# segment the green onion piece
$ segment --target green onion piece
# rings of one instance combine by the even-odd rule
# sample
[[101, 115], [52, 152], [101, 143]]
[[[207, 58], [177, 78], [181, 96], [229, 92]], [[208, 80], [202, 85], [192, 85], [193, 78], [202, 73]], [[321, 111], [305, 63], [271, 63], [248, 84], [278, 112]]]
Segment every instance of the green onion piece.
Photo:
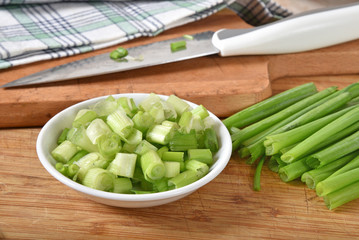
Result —
[[318, 196], [322, 196], [327, 195], [351, 184], [359, 181], [359, 168], [356, 168], [343, 173], [334, 177], [327, 179], [324, 180], [318, 183], [316, 187], [316, 191]]
[[80, 168], [79, 167], [78, 165], [74, 164], [70, 164], [68, 167], [68, 177], [72, 179], [78, 172]]
[[157, 180], [153, 181], [153, 190], [156, 192], [163, 192], [169, 190], [168, 185], [168, 180], [165, 178], [164, 178]]
[[161, 99], [159, 96], [153, 93], [150, 93], [139, 105], [140, 110], [144, 111], [145, 112], [149, 112], [152, 107], [152, 106], [156, 104], [161, 103], [162, 100]]
[[177, 152], [186, 151], [190, 149], [197, 149], [197, 140], [195, 131], [191, 131], [190, 133], [182, 133], [178, 131], [176, 131], [173, 136], [169, 142], [169, 149], [172, 151]]
[[192, 117], [192, 125], [191, 129], [195, 130], [197, 134], [198, 133], [202, 133], [206, 128], [204, 122], [201, 118], [200, 116], [196, 115]]
[[178, 124], [180, 127], [181, 131], [185, 133], [189, 133], [192, 128], [192, 120], [193, 122], [192, 112], [188, 111], [182, 114], [179, 120]]
[[122, 59], [123, 58], [127, 56], [128, 54], [128, 50], [122, 47], [120, 47], [114, 50], [110, 53], [110, 58], [114, 60]]
[[59, 145], [51, 152], [52, 157], [57, 161], [63, 163], [67, 163], [78, 151], [78, 149], [76, 145], [71, 142], [67, 140], [65, 140]]
[[187, 171], [182, 172], [176, 176], [168, 180], [168, 184], [170, 187], [173, 186], [177, 189], [183, 187], [192, 183], [198, 180], [197, 173], [196, 171], [189, 170], [185, 170]]
[[156, 143], [164, 145], [167, 145], [171, 138], [172, 138], [173, 134], [172, 128], [162, 125], [154, 125], [148, 130], [146, 136], [146, 140], [152, 143]]
[[79, 151], [66, 163], [70, 165], [71, 164], [77, 161], [83, 157], [84, 156], [88, 154], [88, 153], [90, 153], [85, 150], [81, 150]]
[[61, 162], [57, 162], [55, 165], [56, 170], [58, 171], [65, 176], [69, 175], [68, 174], [68, 167], [62, 163]]
[[209, 169], [208, 165], [202, 162], [195, 160], [189, 160], [185, 162], [185, 167], [187, 170], [191, 170], [196, 172], [197, 174], [197, 178], [199, 179], [206, 175], [209, 171]]
[[293, 104], [298, 101], [307, 97], [317, 92], [316, 88], [314, 83], [307, 83], [280, 93], [238, 112], [223, 120], [223, 122], [227, 128], [234, 127], [242, 128], [267, 117]]
[[198, 106], [191, 111], [194, 116], [198, 115], [198, 117], [199, 115], [201, 119], [204, 119], [209, 116], [208, 110], [202, 105], [200, 105]]
[[191, 35], [185, 34], [184, 36], [183, 34], [183, 38], [190, 40], [193, 40], [195, 38]]
[[162, 123], [165, 119], [166, 120], [165, 112], [162, 104], [160, 103], [162, 102], [158, 102], [154, 104], [148, 112], [154, 119], [154, 122], [158, 124]]
[[188, 153], [188, 159], [191, 160], [197, 160], [206, 164], [211, 165], [213, 164], [213, 158], [212, 151], [209, 149], [189, 149], [187, 153]]
[[217, 152], [219, 149], [219, 145], [217, 135], [214, 129], [212, 128], [206, 128], [204, 132], [204, 142], [205, 148], [209, 149], [213, 152]]
[[168, 103], [173, 106], [178, 115], [179, 116], [180, 116], [185, 112], [190, 110], [190, 105], [186, 102], [175, 95], [170, 95], [166, 101]]
[[57, 144], [59, 145], [67, 139], [67, 135], [69, 131], [69, 128], [64, 128], [57, 140]]
[[100, 157], [98, 153], [89, 153], [77, 161], [76, 163], [80, 168], [76, 175], [74, 176], [75, 180], [80, 180], [78, 181], [82, 182], [89, 169], [93, 168], [96, 161], [100, 159]]
[[336, 89], [332, 87], [319, 92], [308, 97], [298, 102], [293, 104], [278, 112], [262, 120], [242, 129], [241, 130], [238, 138], [234, 141], [233, 145], [233, 149], [237, 149], [240, 144], [245, 141], [267, 129], [277, 124], [300, 111], [307, 108], [309, 106], [316, 103], [321, 99], [329, 95]]
[[113, 188], [112, 192], [117, 193], [121, 193], [126, 194], [131, 193], [132, 185], [132, 183], [130, 179], [128, 178], [117, 178], [117, 177], [113, 179]]
[[306, 158], [303, 158], [303, 159], [296, 161], [281, 168], [280, 168], [278, 172], [280, 177], [282, 181], [287, 182], [291, 181], [298, 178], [303, 174], [311, 169], [306, 163]]
[[82, 109], [80, 110], [79, 110], [72, 124], [73, 127], [79, 127], [83, 125], [86, 125], [92, 121], [97, 117], [98, 117], [97, 113], [95, 111], [88, 109]]
[[339, 190], [323, 196], [324, 201], [327, 207], [331, 210], [336, 208], [342, 205], [358, 198], [359, 198], [359, 182], [355, 182], [355, 183], [348, 185], [343, 188], [339, 189]]
[[118, 110], [117, 110], [109, 115], [108, 115], [107, 119], [107, 123], [113, 131], [123, 138], [127, 138], [132, 132], [134, 124], [132, 120], [122, 111]]
[[121, 97], [117, 99], [118, 104], [119, 104], [129, 117], [131, 118], [137, 113], [138, 109], [134, 102], [135, 101], [131, 98], [125, 97]]
[[133, 145], [137, 145], [136, 146], [142, 141], [143, 136], [142, 132], [138, 130], [135, 128], [133, 128], [131, 133], [125, 138], [124, 138], [120, 136], [122, 140], [126, 143]]
[[86, 129], [83, 127], [85, 126], [82, 126], [78, 128], [71, 128], [68, 134], [68, 140], [72, 142], [74, 144], [78, 146], [82, 149], [87, 151], [88, 152], [98, 152], [98, 148], [97, 145], [93, 144], [86, 134]]
[[151, 150], [140, 157], [141, 165], [144, 176], [147, 181], [151, 181], [158, 180], [165, 176], [166, 170], [165, 172], [165, 167], [161, 159], [158, 155], [157, 152]]
[[326, 165], [339, 158], [355, 151], [359, 149], [359, 131], [357, 131], [357, 132], [334, 144], [310, 156], [307, 160], [307, 165], [308, 165], [314, 168], [319, 167]]
[[122, 148], [121, 152], [128, 153], [134, 153], [138, 145], [136, 144], [134, 144], [124, 143], [122, 147]]
[[112, 132], [110, 133], [102, 136], [97, 140], [98, 144], [99, 153], [105, 157], [109, 158], [113, 158], [121, 149], [121, 141], [118, 135]]
[[154, 191], [149, 191], [139, 190], [135, 190], [133, 189], [130, 191], [136, 194], [147, 194], [154, 193]]
[[162, 157], [164, 152], [168, 152], [169, 150], [170, 149], [166, 146], [162, 146], [161, 148], [157, 150], [157, 153], [162, 160]]
[[99, 168], [92, 168], [90, 169], [89, 169], [84, 178], [82, 182], [82, 184], [88, 187], [99, 190], [105, 191], [109, 191], [113, 189], [113, 181], [114, 177], [107, 171], [105, 169]]
[[359, 119], [359, 107], [356, 107], [330, 123], [325, 126], [316, 132], [312, 135], [301, 142], [293, 148], [281, 156], [282, 160], [288, 163], [306, 154], [315, 146], [327, 139], [354, 123]]
[[98, 118], [96, 119], [94, 119], [89, 125], [86, 130], [86, 133], [88, 137], [93, 144], [97, 144], [97, 140], [102, 136], [112, 133], [111, 129], [109, 127], [102, 119]]
[[137, 146], [134, 152], [139, 155], [143, 155], [144, 154], [148, 151], [150, 150], [157, 151], [158, 149], [158, 148], [147, 141], [146, 140], [142, 140]]
[[133, 177], [135, 169], [137, 156], [136, 154], [122, 153], [117, 153], [115, 159], [109, 164], [108, 168], [107, 168], [109, 172], [113, 173], [114, 175], [131, 178]]
[[326, 179], [337, 170], [341, 168], [353, 159], [357, 154], [357, 152], [350, 154], [336, 160], [325, 166], [305, 172], [301, 177], [301, 181], [305, 183], [311, 189], [315, 189], [317, 184], [325, 179]]
[[186, 41], [176, 41], [178, 42], [174, 42], [170, 44], [171, 50], [173, 52], [179, 51], [181, 50], [185, 50], [186, 48]]
[[98, 116], [103, 117], [107, 116], [115, 111], [118, 107], [118, 103], [114, 98], [113, 96], [110, 96], [105, 99], [101, 100], [91, 107], [92, 110], [96, 112]]
[[184, 160], [184, 152], [172, 152], [166, 151], [168, 152], [163, 152], [161, 159], [164, 161], [179, 162], [183, 162]]
[[176, 121], [178, 116], [176, 111], [172, 105], [164, 101], [161, 101], [162, 106], [164, 113], [166, 121], [167, 120], [172, 121]]
[[155, 120], [154, 119], [148, 112], [138, 111], [134, 116], [132, 119], [135, 128], [139, 130], [143, 133], [145, 134], [149, 128], [153, 125], [154, 125]]
[[266, 156], [262, 156], [256, 168], [254, 179], [253, 188], [256, 191], [260, 191], [261, 187], [260, 182], [260, 177], [262, 169]]
[[163, 162], [166, 170], [165, 177], [166, 178], [172, 178], [176, 176], [180, 173], [180, 166], [181, 166], [180, 162], [172, 162], [174, 161], [170, 162], [165, 161]]

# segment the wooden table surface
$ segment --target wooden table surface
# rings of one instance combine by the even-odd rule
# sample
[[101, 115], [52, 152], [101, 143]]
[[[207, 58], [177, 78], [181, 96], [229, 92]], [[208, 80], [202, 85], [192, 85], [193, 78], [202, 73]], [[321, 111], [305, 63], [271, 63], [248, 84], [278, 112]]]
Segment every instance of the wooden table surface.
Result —
[[[178, 201], [162, 206], [139, 209], [129, 209], [112, 207], [93, 202], [54, 179], [42, 166], [37, 157], [35, 149], [36, 140], [40, 127], [24, 127], [22, 128], [0, 128], [0, 239], [200, 239], [359, 239], [359, 200], [351, 202], [333, 211], [329, 211], [322, 200], [314, 192], [298, 181], [287, 184], [282, 182], [276, 174], [264, 167], [262, 175], [262, 189], [259, 193], [252, 190], [254, 167], [247, 165], [234, 154], [225, 169], [217, 178], [194, 193]], [[305, 77], [281, 77], [272, 82], [271, 87], [274, 94], [303, 83], [311, 81], [315, 82], [319, 89], [334, 85], [342, 87], [359, 79], [357, 74], [337, 74]]]

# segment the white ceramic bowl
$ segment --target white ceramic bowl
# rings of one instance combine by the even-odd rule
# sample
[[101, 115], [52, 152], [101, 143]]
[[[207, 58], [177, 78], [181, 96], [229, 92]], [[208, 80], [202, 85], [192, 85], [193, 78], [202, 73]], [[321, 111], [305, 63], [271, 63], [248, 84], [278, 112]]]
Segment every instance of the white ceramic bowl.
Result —
[[[54, 166], [56, 162], [52, 157], [50, 153], [56, 146], [57, 137], [65, 127], [70, 127], [77, 112], [81, 109], [86, 108], [104, 98], [109, 96], [103, 96], [78, 103], [62, 111], [49, 120], [44, 126], [38, 135], [36, 147], [38, 156], [42, 164], [51, 175], [62, 183], [75, 190], [83, 194], [90, 199], [103, 204], [120, 207], [134, 208], [155, 206], [164, 204], [178, 200], [190, 194], [211, 181], [220, 174], [227, 164], [230, 158], [232, 150], [232, 145], [230, 136], [228, 131], [223, 124], [214, 114], [210, 113], [210, 117], [215, 121], [215, 128], [216, 132], [219, 137], [219, 150], [214, 156], [215, 163], [211, 166], [209, 173], [205, 176], [197, 181], [181, 188], [159, 193], [143, 194], [122, 194], [106, 192], [90, 188], [82, 185], [64, 176], [56, 170]], [[135, 93], [133, 94], [119, 94], [111, 95], [116, 98], [123, 97], [131, 97], [138, 104], [149, 95], [147, 94]], [[193, 107], [197, 106], [195, 103], [187, 102]], [[159, 95], [163, 99], [167, 99], [167, 96]]]

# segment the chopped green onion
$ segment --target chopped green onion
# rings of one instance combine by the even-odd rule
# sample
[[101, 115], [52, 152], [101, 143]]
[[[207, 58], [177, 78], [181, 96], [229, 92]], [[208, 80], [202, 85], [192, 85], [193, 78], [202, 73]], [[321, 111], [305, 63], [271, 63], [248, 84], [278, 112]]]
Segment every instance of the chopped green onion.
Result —
[[172, 152], [166, 151], [168, 152], [163, 152], [161, 159], [164, 161], [181, 162], [185, 161], [184, 160], [184, 152]]
[[112, 133], [111, 129], [109, 127], [102, 119], [98, 118], [91, 121], [91, 122], [87, 128], [86, 131], [86, 133], [88, 137], [93, 144], [97, 144], [97, 140], [102, 136], [107, 135]]
[[138, 111], [134, 116], [132, 119], [135, 128], [139, 130], [143, 133], [145, 134], [149, 128], [153, 125], [154, 125], [155, 120], [148, 112]]
[[83, 125], [85, 125], [89, 123], [95, 119], [98, 116], [96, 112], [92, 110], [88, 109], [81, 109], [77, 114], [73, 123], [73, 127], [79, 127]]
[[127, 56], [128, 54], [128, 50], [122, 47], [120, 47], [114, 50], [110, 53], [110, 58], [114, 60], [118, 60], [123, 58]]
[[141, 156], [141, 165], [144, 176], [147, 181], [151, 181], [158, 180], [165, 176], [166, 169], [161, 159], [158, 155], [157, 152], [151, 150]]
[[176, 176], [180, 173], [180, 162], [168, 161], [169, 162], [165, 161], [163, 162], [166, 170], [165, 177], [166, 178], [172, 178]]
[[64, 128], [59, 137], [57, 141], [58, 146], [59, 145], [67, 139], [67, 135], [69, 131], [69, 128]]
[[166, 146], [162, 146], [161, 148], [157, 150], [157, 154], [158, 154], [161, 159], [164, 153], [169, 151], [169, 148]]
[[186, 48], [186, 41], [176, 41], [178, 42], [174, 42], [170, 44], [171, 50], [173, 52], [179, 51], [181, 50], [185, 50]]
[[80, 168], [76, 175], [74, 177], [80, 181], [81, 182], [82, 182], [89, 169], [94, 168], [94, 165], [96, 161], [100, 159], [100, 157], [98, 153], [94, 152], [86, 155], [77, 161], [76, 163]]
[[196, 135], [195, 131], [191, 131], [190, 133], [182, 133], [178, 131], [176, 131], [173, 136], [171, 140], [169, 142], [169, 148], [170, 150], [175, 152], [186, 151], [190, 149], [197, 149], [198, 147]]
[[56, 161], [63, 163], [67, 163], [78, 151], [78, 149], [76, 145], [71, 142], [67, 140], [65, 140], [52, 151], [51, 154]]
[[101, 168], [91, 168], [93, 169], [89, 169], [84, 178], [82, 182], [85, 186], [95, 189], [105, 191], [109, 191], [113, 189], [113, 181], [114, 177], [106, 170]]
[[60, 162], [57, 162], [55, 165], [56, 170], [60, 172], [62, 174], [66, 176], [68, 175], [68, 170], [67, 166]]
[[215, 131], [213, 128], [206, 128], [204, 132], [204, 144], [206, 148], [211, 150], [213, 152], [217, 152], [219, 149], [219, 145], [216, 132]]
[[112, 132], [109, 133], [109, 134], [101, 136], [97, 141], [98, 143], [98, 147], [100, 154], [102, 154], [104, 157], [113, 158], [117, 152], [118, 153], [121, 149], [121, 141], [118, 135]]
[[168, 184], [170, 187], [173, 186], [177, 189], [190, 184], [198, 180], [197, 173], [196, 171], [189, 170], [185, 170], [187, 171], [182, 172], [176, 176], [168, 180]]
[[137, 146], [134, 152], [139, 155], [143, 155], [144, 154], [148, 151], [151, 150], [156, 151], [158, 150], [156, 146], [152, 145], [152, 144], [145, 140], [142, 140]]
[[107, 116], [115, 111], [118, 107], [118, 102], [111, 96], [110, 96], [105, 99], [101, 100], [91, 107], [92, 110], [96, 112], [98, 116], [102, 117]]
[[206, 164], [211, 165], [213, 162], [213, 158], [212, 151], [209, 149], [189, 149], [187, 153], [188, 153], [188, 159], [191, 160], [197, 160]]
[[189, 40], [193, 40], [195, 38], [191, 35], [186, 34], [182, 36], [184, 37], [184, 38]]
[[78, 127], [80, 128], [71, 128], [68, 134], [68, 140], [72, 142], [74, 144], [78, 146], [82, 149], [87, 151], [88, 152], [98, 152], [98, 148], [97, 145], [93, 144], [87, 135], [86, 130], [83, 126]]
[[168, 143], [171, 139], [173, 135], [173, 133], [172, 128], [167, 126], [161, 125], [154, 125], [148, 130], [146, 136], [146, 140], [152, 143], [156, 143], [164, 145], [167, 145]]
[[117, 178], [117, 177], [113, 179], [113, 188], [112, 192], [117, 193], [124, 193], [126, 194], [131, 192], [132, 187], [132, 183], [130, 179], [128, 178]]
[[125, 97], [121, 97], [117, 99], [118, 103], [126, 113], [131, 118], [137, 113], [138, 109], [132, 98]]
[[190, 105], [183, 100], [178, 97], [175, 95], [170, 95], [166, 101], [173, 106], [178, 115], [179, 116], [180, 116], [185, 112], [190, 110]]
[[199, 179], [206, 175], [209, 171], [209, 169], [208, 165], [202, 162], [195, 160], [189, 160], [185, 162], [185, 167], [187, 170], [191, 170], [196, 172], [197, 174], [197, 178]]
[[132, 132], [134, 124], [132, 120], [122, 111], [118, 110], [116, 110], [116, 111], [110, 114], [107, 118], [107, 123], [113, 131], [119, 135], [121, 136], [119, 137], [125, 138], [129, 136]]
[[136, 154], [122, 153], [117, 153], [115, 158], [110, 164], [108, 167], [109, 172], [113, 173], [115, 175], [130, 178], [132, 178], [134, 174], [136, 163], [137, 156]]
[[209, 116], [209, 114], [207, 110], [203, 105], [200, 105], [198, 106], [191, 111], [194, 116], [198, 115], [198, 117], [199, 115], [201, 119], [204, 119]]

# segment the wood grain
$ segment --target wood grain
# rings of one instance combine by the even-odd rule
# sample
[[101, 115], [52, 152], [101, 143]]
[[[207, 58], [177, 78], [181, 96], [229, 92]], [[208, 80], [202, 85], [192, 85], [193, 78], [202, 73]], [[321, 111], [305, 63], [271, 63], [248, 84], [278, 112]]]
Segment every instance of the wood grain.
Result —
[[139, 209], [126, 209], [107, 206], [89, 200], [51, 177], [42, 166], [36, 155], [35, 144], [39, 128], [26, 128], [24, 129], [0, 129], [0, 219], [0, 239], [148, 239], [354, 239], [359, 238], [358, 222], [359, 208], [359, 200], [348, 203], [334, 211], [328, 211], [321, 198], [316, 197], [315, 192], [307, 188], [299, 180], [289, 184], [283, 183], [276, 174], [264, 167], [262, 177], [262, 189], [259, 193], [252, 190], [252, 183], [254, 168], [245, 164], [243, 160], [234, 155], [225, 170], [214, 180], [194, 193], [178, 201], [162, 206]]
[[[148, 68], [69, 81], [28, 87], [0, 89], [0, 128], [41, 126], [57, 113], [70, 105], [91, 98], [110, 94], [139, 92], [144, 93], [153, 92], [166, 95], [175, 94], [182, 98], [205, 106], [219, 117], [226, 117], [248, 106], [272, 95], [271, 83], [280, 78], [308, 76], [326, 76], [351, 75], [359, 73], [359, 41], [353, 41], [343, 44], [310, 52], [270, 56], [250, 56], [228, 57], [211, 56]], [[228, 10], [219, 13], [197, 22], [167, 31], [154, 38], [141, 38], [122, 44], [125, 48], [157, 41], [208, 30], [218, 30], [222, 28], [247, 28], [251, 27], [239, 19], [235, 14]], [[106, 49], [56, 60], [35, 63], [0, 71], [0, 81], [1, 85], [24, 76], [52, 67], [72, 61], [110, 51], [114, 47]]]

